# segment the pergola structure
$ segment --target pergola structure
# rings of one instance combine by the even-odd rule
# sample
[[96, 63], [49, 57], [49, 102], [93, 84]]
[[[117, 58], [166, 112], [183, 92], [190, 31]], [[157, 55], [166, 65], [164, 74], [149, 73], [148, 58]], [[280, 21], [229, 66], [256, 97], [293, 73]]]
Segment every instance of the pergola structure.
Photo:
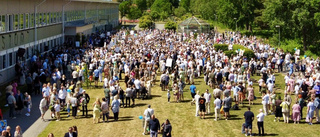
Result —
[[193, 16], [189, 18], [184, 21], [178, 25], [178, 31], [182, 33], [186, 33], [189, 34], [190, 32], [199, 33], [209, 33], [210, 31], [210, 24], [205, 21], [204, 21]]

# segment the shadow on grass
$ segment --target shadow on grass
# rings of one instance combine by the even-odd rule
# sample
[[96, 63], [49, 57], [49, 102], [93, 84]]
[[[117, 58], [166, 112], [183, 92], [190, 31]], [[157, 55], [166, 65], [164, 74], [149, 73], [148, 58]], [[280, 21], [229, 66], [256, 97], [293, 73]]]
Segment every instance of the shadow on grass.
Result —
[[191, 102], [191, 98], [190, 100], [182, 100], [179, 102], [184, 103], [190, 103]]
[[279, 134], [272, 133], [268, 134], [265, 133], [264, 136], [279, 136]]
[[134, 107], [138, 107], [145, 106], [148, 104], [142, 103], [138, 103], [140, 104], [135, 104]]

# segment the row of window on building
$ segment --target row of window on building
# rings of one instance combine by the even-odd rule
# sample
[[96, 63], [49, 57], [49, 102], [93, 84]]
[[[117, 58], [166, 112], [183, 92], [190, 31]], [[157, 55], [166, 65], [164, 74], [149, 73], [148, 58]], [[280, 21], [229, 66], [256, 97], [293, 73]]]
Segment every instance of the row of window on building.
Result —
[[[33, 14], [35, 13], [14, 14], [0, 15], [0, 33], [2, 33], [21, 30], [25, 29], [34, 28], [34, 26], [39, 27], [54, 24], [63, 22], [62, 21], [62, 12], [54, 12], [52, 13], [41, 13]], [[89, 22], [95, 20], [104, 19], [112, 21], [113, 20], [117, 18], [118, 18], [118, 12], [116, 8], [111, 8], [113, 9], [107, 8], [109, 9], [90, 10], [68, 11], [65, 12], [65, 21], [68, 22], [80, 20], [88, 20]]]
[[[51, 50], [52, 48], [62, 44], [62, 37], [60, 37], [50, 40], [45, 40], [40, 43], [36, 46], [32, 45], [28, 47], [25, 48], [25, 53], [23, 57], [23, 60], [27, 60], [31, 59], [34, 54], [41, 53], [45, 53]], [[2, 55], [0, 55], [0, 70], [3, 70], [7, 68], [12, 67], [15, 65], [18, 60], [17, 54], [18, 50], [16, 47], [16, 49], [12, 48], [14, 49], [10, 49], [6, 50], [6, 54]], [[24, 48], [23, 46], [22, 48]]]

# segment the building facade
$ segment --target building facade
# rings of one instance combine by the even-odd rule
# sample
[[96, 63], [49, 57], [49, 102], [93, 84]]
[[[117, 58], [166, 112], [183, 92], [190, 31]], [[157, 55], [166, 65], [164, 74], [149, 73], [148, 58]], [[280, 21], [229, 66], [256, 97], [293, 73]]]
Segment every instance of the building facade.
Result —
[[[118, 9], [119, 3], [108, 0], [0, 0], [0, 85], [6, 83], [15, 77], [15, 71], [14, 67], [17, 61], [25, 62], [29, 60], [36, 52], [40, 53], [49, 52], [52, 47], [61, 45], [65, 40], [65, 36], [73, 36], [78, 33], [89, 34], [98, 30], [104, 30], [108, 28], [112, 28], [117, 26], [119, 22], [119, 13]], [[24, 53], [22, 57], [17, 57], [19, 48], [24, 49]]]

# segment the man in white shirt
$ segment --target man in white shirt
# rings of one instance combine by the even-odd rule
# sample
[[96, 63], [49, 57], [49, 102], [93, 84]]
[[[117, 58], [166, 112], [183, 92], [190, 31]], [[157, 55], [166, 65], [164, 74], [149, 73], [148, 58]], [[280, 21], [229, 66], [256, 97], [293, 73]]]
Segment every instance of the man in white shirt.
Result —
[[140, 88], [140, 85], [141, 83], [139, 79], [135, 79], [134, 82], [134, 84], [137, 90], [141, 89]]
[[151, 105], [148, 105], [148, 107], [144, 112], [144, 117], [145, 115], [144, 122], [145, 120], [144, 125], [144, 130], [142, 134], [145, 135], [146, 133], [147, 125], [149, 124], [151, 117], [154, 113], [154, 111], [155, 110], [151, 109]]
[[[264, 130], [263, 123], [265, 115], [264, 114], [262, 110], [263, 109], [259, 109], [259, 114], [257, 116], [257, 124], [259, 132], [259, 136], [264, 136]], [[261, 135], [261, 131], [262, 129], [262, 133]]]
[[[214, 120], [216, 121], [220, 119], [220, 115], [221, 101], [219, 96], [217, 96], [214, 102], [215, 106], [215, 119]], [[217, 118], [219, 114], [219, 119], [217, 119]]]
[[262, 99], [263, 108], [265, 113], [263, 113], [267, 116], [268, 115], [268, 111], [269, 99], [269, 94], [266, 94], [264, 91]]
[[204, 92], [204, 97], [206, 100], [206, 104], [207, 110], [206, 114], [210, 114], [210, 106], [211, 98], [211, 94], [210, 94], [208, 89], [207, 88], [205, 94]]
[[58, 94], [58, 97], [62, 108], [64, 108], [66, 96], [67, 96], [67, 91], [63, 85], [62, 84]]
[[195, 115], [196, 117], [199, 116], [199, 99], [200, 97], [199, 92], [198, 90], [194, 98], [196, 107], [196, 114]]

